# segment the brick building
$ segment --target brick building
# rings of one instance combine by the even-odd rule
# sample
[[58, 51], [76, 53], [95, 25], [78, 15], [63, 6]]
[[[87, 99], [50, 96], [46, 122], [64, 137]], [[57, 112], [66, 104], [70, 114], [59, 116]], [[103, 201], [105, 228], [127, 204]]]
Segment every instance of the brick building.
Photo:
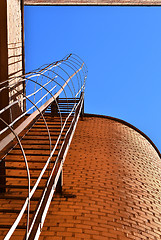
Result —
[[[2, 0], [0, 3], [1, 14], [0, 15], [0, 73], [0, 83], [1, 83], [10, 78], [15, 78], [14, 82], [18, 81], [18, 76], [23, 75], [25, 71], [24, 68], [24, 47], [23, 30], [24, 32], [23, 25], [23, 1], [19, 0]], [[22, 95], [17, 93], [12, 90], [12, 83], [8, 84], [9, 91], [4, 91], [1, 95], [1, 108], [12, 102], [16, 99], [21, 99], [19, 103], [15, 106], [15, 110], [11, 120], [9, 116], [9, 112], [6, 112], [4, 118], [8, 122], [13, 121], [16, 117], [16, 116], [22, 112], [25, 105], [22, 99]], [[25, 86], [22, 84], [18, 84], [16, 90], [20, 93], [25, 91]]]
[[[147, 136], [133, 126], [121, 120], [109, 117], [85, 114], [84, 119], [79, 121], [70, 147], [68, 152], [64, 166], [64, 182], [63, 189], [61, 194], [55, 194], [51, 203], [40, 237], [41, 240], [50, 240], [95, 239], [99, 240], [110, 239], [118, 239], [122, 240], [127, 239], [147, 239], [151, 240], [156, 239], [161, 239], [161, 183], [160, 179], [161, 171], [161, 167], [160, 154], [157, 148]], [[0, 22], [1, 26], [0, 31], [1, 44], [0, 53], [0, 81], [2, 82], [11, 76], [15, 75], [15, 80], [24, 73], [23, 32], [23, 1], [17, 0], [1, 0], [0, 5], [1, 9]], [[26, 4], [106, 4], [160, 4], [160, 1], [142, 1], [136, 2], [132, 1], [104, 2], [79, 2], [41, 1], [25, 0]], [[0, 198], [0, 225], [12, 218], [11, 212], [4, 214], [3, 209], [10, 205], [16, 212], [16, 202], [9, 199]], [[10, 90], [1, 95], [1, 108], [14, 99], [14, 93]], [[15, 234], [11, 239], [23, 239], [24, 235], [24, 229], [18, 229]], [[3, 226], [0, 231], [0, 239], [3, 239], [7, 231]], [[25, 102], [21, 101], [21, 106], [16, 106], [18, 112], [23, 110]], [[25, 92], [25, 86], [21, 84], [16, 87], [21, 91]], [[21, 98], [21, 95], [16, 95], [15, 98]], [[3, 117], [8, 119], [7, 115]]]
[[104, 240], [111, 239], [117, 239], [121, 240], [128, 239], [133, 239], [138, 240], [143, 239], [156, 240], [161, 238], [161, 216], [160, 209], [161, 193], [160, 176], [161, 168], [160, 155], [155, 147], [147, 137], [137, 129], [125, 122], [114, 118], [91, 115], [86, 115], [83, 121], [79, 121], [75, 134], [64, 165], [64, 181], [63, 192], [62, 196], [56, 195], [51, 204], [49, 210], [40, 238], [42, 240], [46, 240], [55, 239], [59, 240], [90, 239]]

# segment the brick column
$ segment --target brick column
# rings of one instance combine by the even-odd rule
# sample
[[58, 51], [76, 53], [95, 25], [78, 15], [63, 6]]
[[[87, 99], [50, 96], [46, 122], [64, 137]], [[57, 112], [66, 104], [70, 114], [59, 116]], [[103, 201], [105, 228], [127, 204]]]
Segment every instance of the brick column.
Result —
[[[7, 37], [7, 1], [5, 0], [0, 0], [0, 7], [1, 11], [0, 18], [0, 82], [3, 82], [8, 79], [8, 56]], [[6, 184], [5, 169], [5, 163], [0, 157], [0, 184], [2, 185], [0, 188], [0, 193], [5, 192], [5, 188], [4, 185]], [[4, 89], [0, 94], [0, 109], [1, 109], [8, 105], [9, 101], [9, 96], [8, 89]], [[0, 115], [0, 117], [4, 119], [8, 124], [9, 122], [9, 111], [5, 111], [4, 113]], [[1, 120], [0, 122], [0, 129], [2, 129], [6, 126], [5, 125]]]
[[[7, 4], [6, 0], [1, 0], [0, 3], [1, 14], [0, 15], [0, 82], [2, 82], [8, 79], [8, 56], [7, 37]], [[0, 109], [1, 109], [8, 105], [9, 101], [9, 96], [7, 88], [0, 93]], [[9, 111], [5, 111], [5, 112], [2, 117], [2, 114], [1, 116], [8, 124], [9, 120]], [[0, 129], [4, 129], [4, 125], [1, 120], [0, 123]]]

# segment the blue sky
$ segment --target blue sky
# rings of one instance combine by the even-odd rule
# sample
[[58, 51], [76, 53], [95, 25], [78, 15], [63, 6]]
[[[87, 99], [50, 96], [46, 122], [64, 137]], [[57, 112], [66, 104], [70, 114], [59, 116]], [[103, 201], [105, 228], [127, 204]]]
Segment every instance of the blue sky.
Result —
[[37, 7], [25, 6], [25, 46], [26, 72], [36, 68], [45, 63], [49, 63], [62, 58], [69, 53], [76, 53], [85, 61], [88, 67], [88, 74], [85, 98], [85, 112], [92, 113], [102, 114], [119, 118], [124, 120], [132, 124], [149, 136], [161, 152], [161, 67], [161, 7], [97, 7], [55, 6]]

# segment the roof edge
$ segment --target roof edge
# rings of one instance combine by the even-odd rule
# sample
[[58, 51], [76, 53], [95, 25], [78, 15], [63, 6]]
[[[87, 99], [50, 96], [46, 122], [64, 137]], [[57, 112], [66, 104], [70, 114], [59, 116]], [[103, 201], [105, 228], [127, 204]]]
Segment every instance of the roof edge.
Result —
[[133, 125], [121, 119], [109, 116], [96, 114], [84, 113], [84, 117], [93, 117], [104, 118], [108, 119], [113, 120], [127, 126], [131, 128], [140, 134], [149, 141], [149, 142], [154, 148], [158, 154], [161, 159], [161, 154], [159, 150], [150, 138], [143, 132], [137, 128]]

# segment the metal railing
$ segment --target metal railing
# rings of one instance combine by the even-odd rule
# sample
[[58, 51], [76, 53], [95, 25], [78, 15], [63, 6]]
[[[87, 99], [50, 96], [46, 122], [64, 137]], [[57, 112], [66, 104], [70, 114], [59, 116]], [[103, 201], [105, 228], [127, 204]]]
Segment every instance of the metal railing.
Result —
[[[85, 83], [87, 75], [87, 68], [84, 62], [75, 54], [70, 54], [61, 60], [45, 66], [17, 78], [12, 78], [0, 84], [0, 95], [7, 91], [9, 92], [9, 99], [8, 104], [0, 110], [0, 119], [2, 126], [0, 131], [2, 140], [1, 139], [0, 149], [2, 153], [1, 163], [5, 157], [15, 146], [19, 145], [26, 167], [28, 179], [28, 194], [19, 214], [4, 239], [7, 240], [12, 236], [27, 208], [27, 218], [25, 239], [38, 239], [53, 195], [57, 184], [70, 143], [83, 107]], [[33, 187], [31, 188], [31, 176], [27, 157], [21, 141], [28, 133], [40, 118], [42, 119], [47, 131], [50, 152], [46, 161], [46, 162]], [[50, 164], [52, 158], [59, 145], [59, 150], [54, 165], [50, 170], [50, 174], [47, 181], [32, 221], [30, 221], [30, 211], [31, 199], [36, 191], [43, 176]], [[53, 103], [57, 110], [57, 114], [60, 120], [60, 131], [56, 143], [53, 144], [48, 124], [45, 118], [45, 115], [49, 108], [53, 108]], [[60, 110], [58, 99], [60, 97], [65, 99], [68, 110], [66, 114], [63, 114], [61, 108]], [[62, 138], [62, 134], [70, 117], [71, 121], [64, 136]], [[71, 98], [75, 100], [71, 109], [68, 102]], [[24, 82], [26, 87], [25, 91], [21, 89]]]

